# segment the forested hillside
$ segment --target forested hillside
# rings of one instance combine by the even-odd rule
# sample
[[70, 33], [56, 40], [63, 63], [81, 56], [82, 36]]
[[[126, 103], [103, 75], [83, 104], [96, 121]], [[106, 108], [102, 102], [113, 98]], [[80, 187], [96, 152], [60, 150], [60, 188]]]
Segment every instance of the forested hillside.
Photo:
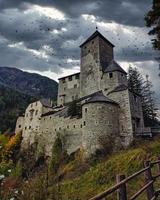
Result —
[[58, 84], [57, 82], [41, 75], [24, 72], [18, 69], [14, 68], [4, 67], [0, 67], [0, 132], [3, 132], [8, 130], [13, 131], [15, 126], [16, 120], [19, 115], [23, 114], [28, 104], [37, 99], [44, 98], [50, 98], [54, 100], [55, 100], [57, 96]]
[[35, 98], [30, 96], [26, 94], [21, 93], [12, 89], [0, 85], [0, 131], [2, 132], [8, 130], [13, 130], [15, 126], [16, 120], [19, 115], [23, 114], [24, 111], [26, 107], [29, 103], [35, 99]]

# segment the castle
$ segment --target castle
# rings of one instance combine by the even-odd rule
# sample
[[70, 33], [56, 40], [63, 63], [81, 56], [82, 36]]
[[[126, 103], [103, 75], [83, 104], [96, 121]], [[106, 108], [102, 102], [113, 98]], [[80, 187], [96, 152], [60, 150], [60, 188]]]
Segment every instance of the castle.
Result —
[[[26, 148], [36, 142], [41, 146], [46, 155], [51, 155], [52, 147], [58, 135], [60, 135], [63, 141], [63, 147], [69, 155], [79, 149], [83, 149], [85, 157], [89, 157], [104, 148], [108, 144], [113, 144], [113, 146], [120, 144], [125, 147], [129, 145], [137, 134], [142, 134], [144, 129], [143, 114], [142, 112], [141, 97], [136, 94], [131, 92], [128, 88], [127, 81], [127, 74], [114, 59], [114, 45], [110, 42], [97, 30], [80, 46], [81, 50], [81, 57], [80, 72], [59, 79], [58, 97], [56, 106], [52, 106], [52, 103], [48, 100], [43, 99], [36, 102], [31, 103], [27, 108], [24, 116], [20, 116], [17, 120], [16, 127], [16, 132], [22, 131], [23, 140], [22, 143], [23, 148]], [[72, 102], [76, 102], [74, 106], [77, 106], [78, 111], [75, 115], [70, 114], [74, 108]]]

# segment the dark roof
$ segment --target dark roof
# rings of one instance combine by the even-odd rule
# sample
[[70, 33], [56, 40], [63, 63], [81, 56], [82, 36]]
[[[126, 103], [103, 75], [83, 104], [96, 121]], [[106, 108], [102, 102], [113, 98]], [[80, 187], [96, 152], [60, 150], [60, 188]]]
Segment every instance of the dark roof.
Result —
[[115, 46], [108, 40], [97, 30], [87, 39], [87, 40], [80, 45], [81, 48], [84, 44], [85, 44], [93, 39], [98, 36], [100, 37], [108, 43], [113, 47]]
[[104, 71], [104, 72], [108, 72], [119, 71], [125, 74], [127, 74], [118, 63], [113, 60], [109, 63], [109, 65], [105, 67], [102, 66], [102, 67]]
[[76, 73], [66, 76], [59, 78], [58, 80], [69, 77], [74, 76], [80, 74], [80, 72], [79, 72], [77, 73]]
[[109, 94], [115, 92], [122, 91], [128, 89], [128, 86], [127, 86], [123, 84], [121, 85], [120, 85], [114, 88], [113, 90], [109, 92]]
[[45, 107], [47, 107], [52, 108], [52, 104], [50, 100], [51, 99], [46, 99], [42, 98], [44, 99], [40, 99], [41, 104]]
[[118, 103], [110, 99], [104, 95], [102, 91], [96, 93], [90, 98], [88, 98], [90, 99], [83, 104], [91, 103], [100, 102], [115, 104], [118, 105]]

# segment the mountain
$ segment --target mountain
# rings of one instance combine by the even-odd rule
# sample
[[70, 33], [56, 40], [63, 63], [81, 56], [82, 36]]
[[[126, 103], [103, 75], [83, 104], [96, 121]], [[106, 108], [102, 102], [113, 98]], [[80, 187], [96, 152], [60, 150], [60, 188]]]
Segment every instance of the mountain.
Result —
[[13, 131], [14, 130], [16, 121], [18, 116], [23, 114], [28, 104], [38, 99], [43, 98], [50, 98], [54, 100], [55, 100], [57, 96], [58, 84], [57, 82], [46, 77], [33, 73], [27, 73], [15, 68], [5, 67], [0, 67], [0, 132], [3, 132], [7, 130]]
[[57, 82], [53, 80], [43, 76], [33, 73], [31, 73], [25, 72], [16, 68], [6, 67], [0, 67], [0, 85], [2, 85], [8, 88], [10, 88], [28, 95], [39, 98], [51, 98], [55, 100], [57, 96], [58, 84]]

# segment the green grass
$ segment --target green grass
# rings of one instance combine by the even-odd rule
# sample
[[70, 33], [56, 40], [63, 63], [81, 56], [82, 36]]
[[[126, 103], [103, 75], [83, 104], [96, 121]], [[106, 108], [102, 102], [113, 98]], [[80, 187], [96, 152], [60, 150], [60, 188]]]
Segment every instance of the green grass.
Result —
[[[86, 200], [103, 191], [111, 186], [115, 184], [115, 176], [118, 174], [124, 174], [128, 176], [139, 170], [143, 167], [144, 160], [155, 160], [160, 153], [160, 139], [156, 139], [155, 141], [151, 142], [147, 142], [139, 145], [139, 147], [126, 150], [120, 152], [110, 156], [102, 162], [90, 168], [83, 174], [79, 177], [75, 178], [71, 180], [64, 180], [61, 185], [61, 194], [63, 200]], [[133, 194], [141, 188], [144, 184], [144, 178], [142, 174], [127, 185], [127, 189], [130, 195]], [[140, 196], [139, 200], [145, 200], [145, 193]], [[115, 196], [111, 196], [107, 198], [110, 200], [114, 199], [115, 200]], [[154, 172], [157, 169], [153, 169]]]

